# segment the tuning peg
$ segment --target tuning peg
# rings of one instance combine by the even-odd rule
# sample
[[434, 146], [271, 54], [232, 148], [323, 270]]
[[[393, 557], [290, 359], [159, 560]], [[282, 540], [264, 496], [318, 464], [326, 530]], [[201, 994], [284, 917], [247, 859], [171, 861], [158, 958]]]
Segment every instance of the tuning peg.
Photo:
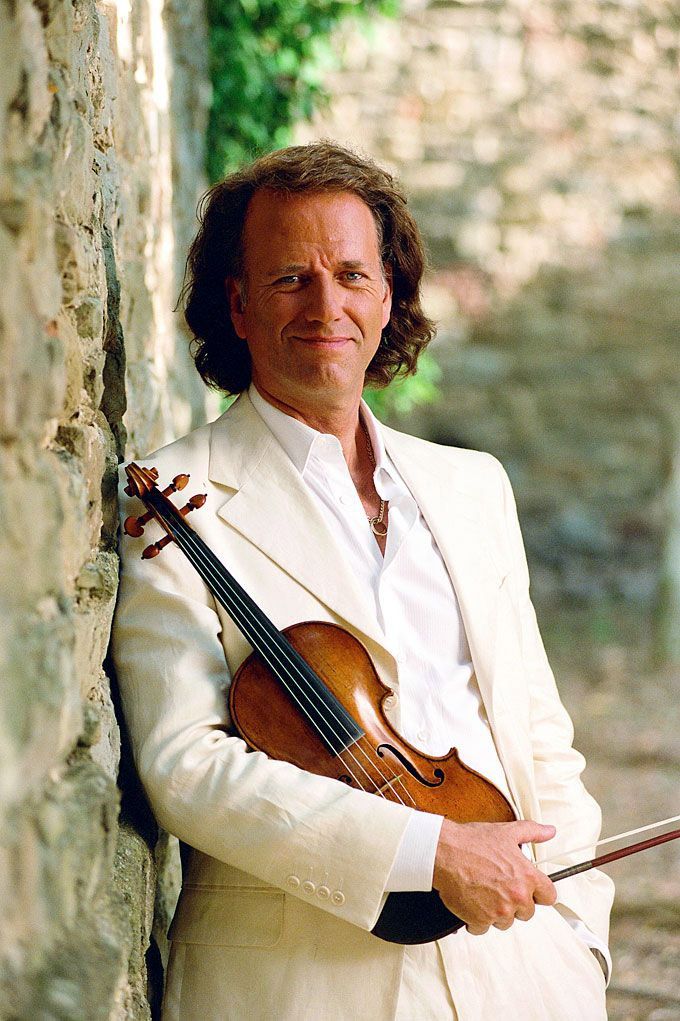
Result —
[[150, 559], [158, 555], [164, 547], [173, 541], [171, 535], [166, 535], [156, 543], [148, 546], [142, 551], [142, 559]]
[[[172, 537], [168, 534], [157, 542], [146, 547], [142, 554], [142, 559], [151, 559], [158, 555], [169, 543], [173, 541]], [[199, 509], [204, 506], [207, 500], [207, 494], [197, 494], [192, 496], [185, 506], [180, 509], [180, 513], [185, 517], [194, 510]], [[184, 488], [188, 481], [188, 476], [183, 476], [185, 480], [182, 485], [176, 485], [178, 489]], [[177, 483], [177, 477], [172, 483]]]
[[[144, 531], [144, 525], [150, 521], [154, 516], [152, 512], [148, 512], [138, 517], [131, 516], [125, 519], [123, 526], [125, 533], [133, 537], [140, 537]], [[164, 496], [168, 497], [176, 492], [184, 489], [187, 485], [191, 476], [183, 473], [174, 477], [172, 481], [162, 492]], [[156, 480], [158, 477], [158, 472], [154, 467], [148, 471]], [[131, 487], [127, 486], [124, 491], [130, 495], [135, 495], [130, 491]]]
[[125, 533], [133, 537], [138, 537], [142, 535], [144, 531], [144, 526], [153, 516], [152, 512], [148, 512], [138, 517], [130, 516], [125, 519], [123, 526]]
[[207, 494], [197, 494], [192, 496], [188, 502], [179, 512], [185, 516], [191, 512], [192, 510], [199, 509], [204, 506], [207, 500]]

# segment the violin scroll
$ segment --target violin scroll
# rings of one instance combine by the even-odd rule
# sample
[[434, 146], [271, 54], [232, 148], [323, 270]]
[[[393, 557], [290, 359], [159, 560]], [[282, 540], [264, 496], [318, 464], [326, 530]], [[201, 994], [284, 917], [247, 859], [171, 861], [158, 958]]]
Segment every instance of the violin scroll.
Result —
[[136, 463], [132, 462], [125, 468], [128, 479], [128, 483], [124, 490], [128, 496], [136, 496], [143, 499], [154, 486], [159, 476], [158, 470], [154, 467], [148, 468], [140, 468]]
[[[128, 483], [124, 490], [129, 496], [138, 496], [148, 509], [140, 516], [128, 516], [122, 525], [125, 533], [132, 537], [140, 537], [144, 532], [144, 527], [152, 518], [156, 518], [165, 529], [167, 534], [157, 542], [146, 547], [142, 554], [142, 559], [150, 559], [158, 555], [164, 547], [174, 540], [158, 506], [149, 499], [154, 490], [158, 493], [156, 484], [159, 474], [156, 468], [141, 468], [132, 461], [126, 468]], [[167, 500], [170, 496], [186, 487], [190, 478], [188, 474], [182, 473], [175, 476], [170, 484], [160, 492], [160, 496]], [[207, 499], [206, 494], [195, 494], [178, 512], [185, 517], [192, 511], [198, 509], [204, 505]]]

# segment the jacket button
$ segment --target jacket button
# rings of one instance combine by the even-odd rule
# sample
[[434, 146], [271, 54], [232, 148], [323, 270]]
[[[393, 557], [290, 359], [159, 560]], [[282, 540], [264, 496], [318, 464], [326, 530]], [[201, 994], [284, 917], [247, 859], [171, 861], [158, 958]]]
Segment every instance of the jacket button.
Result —
[[330, 897], [330, 891], [328, 887], [322, 884], [317, 890], [317, 896], [319, 899], [326, 900]]
[[310, 880], [306, 880], [302, 885], [302, 891], [310, 895], [314, 894], [316, 887], [314, 883]]
[[345, 895], [339, 890], [335, 890], [332, 895], [332, 903], [338, 906], [342, 906], [345, 902]]
[[292, 889], [296, 889], [300, 887], [300, 879], [296, 875], [290, 874], [286, 879], [286, 884]]

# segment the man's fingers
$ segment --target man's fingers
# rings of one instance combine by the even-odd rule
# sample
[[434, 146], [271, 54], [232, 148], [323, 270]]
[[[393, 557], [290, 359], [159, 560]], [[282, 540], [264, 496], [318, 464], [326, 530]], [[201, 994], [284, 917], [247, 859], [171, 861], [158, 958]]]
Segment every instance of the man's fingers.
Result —
[[518, 844], [543, 842], [552, 839], [556, 833], [556, 828], [551, 825], [538, 823], [531, 820], [520, 820], [516, 822], [507, 825], [512, 826], [517, 835], [517, 840]]
[[525, 857], [520, 848], [521, 843], [550, 840], [555, 835], [555, 827], [525, 820], [509, 823], [478, 823], [460, 824], [444, 820], [435, 861], [434, 884], [446, 906], [466, 922], [468, 931], [474, 935], [484, 935], [492, 925], [501, 930], [509, 928], [516, 920], [528, 921], [533, 915], [536, 904], [552, 905], [557, 895], [553, 883]]
[[[513, 916], [509, 918], [505, 917], [492, 923], [493, 927], [501, 931], [506, 931], [517, 921], [528, 921], [535, 915], [535, 904], [533, 903], [524, 907], [519, 907]], [[474, 925], [473, 923], [469, 923], [466, 927], [471, 934], [476, 935], [482, 935], [486, 933], [491, 926]]]
[[557, 891], [555, 886], [549, 878], [537, 870], [539, 876], [539, 880], [536, 885], [533, 895], [533, 901], [537, 904], [546, 905], [550, 905], [554, 904], [557, 898]]

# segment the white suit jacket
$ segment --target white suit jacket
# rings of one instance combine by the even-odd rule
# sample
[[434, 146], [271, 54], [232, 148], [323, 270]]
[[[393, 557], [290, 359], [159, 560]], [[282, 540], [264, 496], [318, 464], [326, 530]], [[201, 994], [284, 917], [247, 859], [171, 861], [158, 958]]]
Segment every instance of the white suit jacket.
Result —
[[[144, 546], [160, 536], [153, 522], [140, 540], [123, 536], [121, 584], [113, 634], [113, 652], [137, 768], [159, 823], [192, 848], [171, 933], [173, 949], [163, 1017], [185, 1021], [340, 1019], [364, 1016], [383, 1021], [393, 1019], [404, 950], [370, 935], [410, 810], [251, 751], [230, 731], [226, 701], [229, 679], [251, 648], [174, 545], [150, 562], [139, 559]], [[440, 446], [384, 428], [385, 447], [420, 506], [449, 569], [457, 593], [484, 704], [513, 797], [523, 817], [553, 823], [559, 831], [552, 852], [594, 843], [599, 832], [600, 812], [579, 781], [584, 759], [571, 748], [572, 725], [558, 697], [529, 602], [527, 569], [512, 494], [503, 469], [490, 455]], [[162, 449], [141, 463], [157, 466], [163, 486], [181, 471], [192, 475], [186, 494], [206, 492], [207, 505], [190, 516], [192, 525], [279, 628], [305, 620], [330, 620], [349, 630], [365, 645], [384, 683], [398, 691], [397, 664], [377, 622], [371, 601], [345, 566], [332, 533], [291, 462], [243, 394], [221, 418]], [[559, 884], [559, 909], [540, 909], [533, 921], [475, 938], [461, 930], [440, 943], [459, 1017], [480, 1021], [515, 1003], [520, 1018], [539, 1020], [602, 1018], [603, 980], [599, 964], [563, 918], [572, 912], [605, 940], [612, 893], [608, 878], [592, 871]], [[142, 512], [141, 504], [122, 497], [122, 517]]]

